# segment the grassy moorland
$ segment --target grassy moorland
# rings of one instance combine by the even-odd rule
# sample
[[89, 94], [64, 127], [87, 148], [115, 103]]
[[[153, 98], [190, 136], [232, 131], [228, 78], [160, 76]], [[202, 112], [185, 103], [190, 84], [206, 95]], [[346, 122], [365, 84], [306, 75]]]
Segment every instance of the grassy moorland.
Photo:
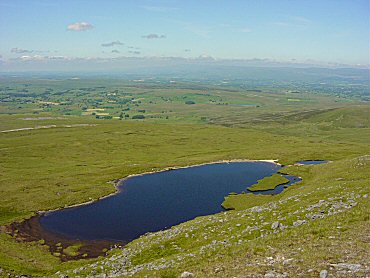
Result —
[[[248, 275], [254, 273], [264, 274], [270, 271], [317, 276], [319, 270], [341, 262], [360, 264], [361, 272], [367, 267], [369, 244], [366, 234], [369, 227], [369, 205], [366, 196], [369, 192], [369, 144], [370, 132], [369, 105], [356, 100], [318, 94], [281, 92], [222, 91], [211, 87], [207, 89], [182, 89], [126, 87], [112, 84], [118, 88], [97, 88], [99, 81], [95, 86], [91, 98], [83, 84], [73, 85], [70, 81], [65, 84], [69, 91], [62, 94], [63, 83], [45, 93], [45, 84], [38, 84], [35, 95], [27, 96], [31, 89], [11, 99], [11, 91], [6, 97], [12, 101], [0, 103], [0, 131], [25, 128], [35, 129], [0, 133], [0, 225], [6, 225], [29, 217], [40, 211], [50, 210], [98, 199], [116, 191], [110, 181], [132, 174], [162, 169], [171, 166], [182, 166], [227, 159], [278, 159], [281, 164], [289, 164], [301, 160], [331, 160], [328, 165], [294, 166], [283, 169], [288, 173], [302, 177], [303, 181], [274, 196], [254, 196], [250, 194], [231, 195], [226, 198], [229, 207], [236, 210], [210, 216], [201, 217], [159, 233], [150, 234], [132, 242], [125, 248], [111, 250], [107, 258], [62, 262], [50, 253], [42, 241], [29, 243], [21, 242], [5, 233], [0, 233], [0, 275], [15, 274], [50, 275], [58, 271], [65, 273], [73, 268], [76, 273], [68, 272], [69, 276], [97, 275], [102, 265], [105, 273], [133, 274], [139, 276], [177, 277], [183, 270], [191, 271], [198, 277], [224, 277]], [[114, 117], [102, 120], [95, 109], [102, 109]], [[145, 114], [145, 120], [131, 119], [135, 114]], [[101, 95], [98, 90], [113, 91], [116, 95]], [[73, 94], [80, 95], [81, 101], [72, 102]], [[71, 247], [63, 252], [78, 252], [77, 248]], [[237, 104], [258, 104], [259, 107], [241, 106]], [[189, 98], [196, 104], [185, 104]]]
[[112, 275], [119, 272], [123, 275], [134, 274], [139, 277], [147, 275], [154, 277], [178, 277], [184, 271], [190, 271], [197, 277], [242, 277], [254, 275], [262, 276], [268, 273], [275, 276], [282, 275], [310, 277], [318, 277], [321, 270], [328, 270], [330, 274], [346, 276], [351, 275], [351, 267], [361, 278], [368, 271], [369, 245], [367, 234], [369, 227], [369, 207], [368, 196], [370, 180], [368, 170], [370, 163], [369, 155], [356, 158], [342, 159], [329, 164], [316, 166], [302, 166], [291, 168], [288, 172], [302, 175], [303, 180], [299, 185], [290, 187], [280, 195], [272, 196], [259, 196], [253, 204], [243, 203], [245, 207], [240, 207], [236, 210], [210, 216], [200, 217], [162, 232], [155, 233], [141, 238], [131, 243], [124, 250], [113, 250], [109, 258], [75, 269], [75, 273], [71, 272], [62, 272], [69, 275], [98, 275], [103, 272]]
[[274, 189], [279, 185], [286, 183], [290, 182], [289, 181], [288, 179], [278, 174], [273, 174], [272, 176], [263, 178], [264, 179], [258, 180], [259, 181], [255, 184], [254, 184], [247, 189], [250, 191], [258, 191]]

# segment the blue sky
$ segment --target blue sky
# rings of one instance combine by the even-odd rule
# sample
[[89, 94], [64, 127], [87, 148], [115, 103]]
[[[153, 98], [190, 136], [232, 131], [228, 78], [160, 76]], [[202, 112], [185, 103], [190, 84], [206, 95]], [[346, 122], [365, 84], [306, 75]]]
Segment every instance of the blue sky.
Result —
[[120, 1], [116, 0], [49, 0], [0, 0], [0, 52], [3, 70], [16, 64], [35, 62], [35, 69], [41, 61], [64, 63], [79, 59], [86, 61], [106, 61], [127, 57], [181, 57], [195, 59], [208, 56], [218, 59], [264, 59], [287, 62], [318, 63], [333, 63], [353, 65], [370, 65], [370, 0], [364, 0], [222, 0], [189, 0], [185, 1], [153, 0]]

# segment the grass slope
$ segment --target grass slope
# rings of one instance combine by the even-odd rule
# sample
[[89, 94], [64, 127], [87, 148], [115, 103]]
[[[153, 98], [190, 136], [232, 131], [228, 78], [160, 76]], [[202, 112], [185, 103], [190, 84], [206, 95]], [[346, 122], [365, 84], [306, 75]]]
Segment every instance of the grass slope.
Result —
[[[1, 225], [30, 216], [37, 211], [52, 209], [95, 199], [113, 192], [114, 188], [108, 181], [133, 174], [177, 165], [181, 166], [224, 159], [242, 158], [259, 159], [279, 159], [284, 163], [290, 163], [302, 159], [319, 159], [336, 160], [359, 155], [370, 151], [369, 145], [358, 139], [365, 130], [348, 129], [344, 136], [339, 132], [333, 131], [330, 136], [313, 141], [298, 137], [275, 134], [263, 130], [187, 125], [155, 124], [108, 121], [95, 126], [75, 128], [60, 128], [9, 133], [1, 135], [0, 147], [2, 158], [0, 164], [1, 170], [0, 187], [2, 218]], [[51, 273], [58, 268], [69, 268], [69, 265], [84, 264], [86, 262], [61, 263], [48, 253], [43, 245], [36, 243], [32, 245], [39, 254], [36, 258], [28, 249], [30, 244], [19, 243], [3, 234], [0, 240], [1, 267], [33, 274]], [[356, 134], [357, 139], [346, 141], [348, 133]], [[279, 148], [276, 147], [275, 142], [279, 142]]]
[[[239, 211], [199, 218], [166, 231], [144, 237], [133, 242], [125, 250], [112, 250], [112, 256], [120, 256], [129, 249], [131, 266], [143, 270], [134, 275], [145, 276], [177, 275], [183, 270], [190, 270], [202, 277], [242, 275], [246, 261], [255, 261], [264, 264], [264, 258], [270, 254], [280, 255], [286, 252], [297, 260], [297, 267], [304, 256], [311, 256], [308, 265], [324, 266], [325, 256], [334, 256], [327, 250], [321, 250], [322, 254], [315, 259], [314, 244], [325, 246], [351, 238], [352, 248], [359, 248], [358, 255], [354, 250], [352, 261], [361, 262], [367, 242], [362, 242], [368, 223], [368, 206], [365, 199], [348, 195], [368, 193], [369, 175], [359, 163], [368, 164], [365, 154], [370, 154], [368, 105], [352, 106], [354, 102], [320, 95], [294, 94], [300, 101], [288, 101], [293, 97], [292, 93], [221, 91], [211, 88], [205, 95], [204, 90], [172, 89], [128, 87], [121, 89], [118, 83], [112, 83], [122, 94], [116, 98], [135, 98], [135, 103], [130, 103], [130, 109], [146, 109], [146, 113], [169, 115], [169, 120], [146, 117], [145, 121], [125, 120], [97, 120], [90, 116], [80, 116], [83, 106], [105, 107], [113, 115], [129, 107], [109, 102], [114, 100], [96, 89], [92, 98], [83, 90], [74, 90], [72, 82], [56, 82], [54, 94], [31, 97], [35, 102], [16, 97], [14, 101], [0, 104], [0, 130], [51, 125], [56, 127], [5, 133], [0, 133], [0, 226], [29, 217], [38, 211], [54, 209], [98, 199], [116, 191], [110, 181], [132, 174], [161, 169], [172, 166], [182, 166], [227, 159], [277, 159], [285, 165], [296, 161], [324, 159], [334, 161], [327, 165], [288, 167], [286, 172], [303, 177], [302, 182], [276, 196], [233, 196], [229, 205], [237, 210], [249, 210], [247, 219]], [[104, 261], [100, 259], [61, 263], [58, 258], [50, 254], [42, 242], [22, 243], [0, 232], [0, 275], [15, 274], [50, 275], [58, 270], [62, 272], [90, 264], [101, 265]], [[301, 205], [303, 209], [330, 197], [356, 199], [357, 205], [351, 209], [281, 233], [263, 234], [261, 230], [271, 231], [268, 227], [242, 233], [249, 226], [263, 225], [260, 216], [270, 223], [286, 217], [287, 225], [292, 226], [294, 213]], [[234, 104], [256, 103], [262, 105], [257, 109], [217, 104], [223, 102]], [[305, 242], [313, 243], [304, 245], [305, 253], [290, 254], [289, 245], [298, 248]], [[272, 208], [257, 214], [253, 211], [255, 206], [270, 206], [279, 205], [279, 210]], [[52, 107], [41, 105], [39, 101], [66, 102], [62, 105]], [[162, 259], [175, 261], [162, 267], [150, 268], [151, 263], [157, 265]], [[336, 260], [347, 260], [340, 246]], [[268, 266], [255, 269], [249, 265], [250, 271], [264, 272]], [[58, 117], [62, 118], [23, 120], [32, 117]], [[336, 226], [348, 227], [338, 236]], [[190, 106], [183, 103], [190, 98], [197, 103]], [[59, 90], [72, 89], [64, 95]], [[67, 102], [75, 96], [77, 103]], [[336, 239], [327, 240], [331, 233]], [[95, 268], [91, 266], [86, 269], [86, 273]], [[100, 82], [90, 81], [98, 87]], [[308, 116], [301, 111], [311, 111]], [[41, 85], [37, 90], [45, 92]], [[342, 116], [343, 121], [334, 121]], [[204, 125], [205, 122], [218, 125]], [[329, 200], [331, 206], [337, 204]]]
[[72, 277], [102, 274], [101, 265], [106, 275], [133, 275], [133, 277], [178, 277], [184, 271], [190, 271], [197, 277], [229, 277], [262, 276], [267, 274], [310, 277], [318, 277], [321, 270], [326, 270], [334, 276], [349, 276], [354, 274], [360, 277], [364, 276], [369, 267], [370, 243], [367, 233], [370, 226], [369, 216], [370, 210], [369, 198], [370, 182], [368, 171], [370, 160], [369, 156], [341, 160], [324, 165], [290, 167], [287, 171], [291, 174], [300, 174], [304, 179], [299, 185], [289, 188], [279, 195], [259, 198], [259, 203], [249, 207], [208, 216], [200, 217], [167, 230], [150, 234], [132, 242], [125, 248], [112, 250], [110, 257], [84, 267], [62, 273]]

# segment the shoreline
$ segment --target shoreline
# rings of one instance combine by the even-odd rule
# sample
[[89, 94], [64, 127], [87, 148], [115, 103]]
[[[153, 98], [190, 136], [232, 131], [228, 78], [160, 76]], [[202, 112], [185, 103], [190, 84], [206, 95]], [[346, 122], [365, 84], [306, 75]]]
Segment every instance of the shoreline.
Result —
[[[64, 209], [68, 209], [77, 207], [90, 204], [112, 196], [119, 193], [120, 183], [130, 178], [151, 174], [160, 173], [168, 171], [183, 169], [208, 165], [217, 164], [227, 163], [246, 162], [265, 162], [275, 164], [280, 166], [284, 166], [282, 164], [278, 163], [278, 159], [265, 159], [261, 160], [243, 159], [233, 159], [229, 160], [219, 160], [210, 162], [206, 162], [198, 164], [181, 166], [172, 166], [161, 169], [143, 172], [141, 173], [131, 174], [125, 177], [106, 182], [112, 184], [115, 190], [115, 191], [107, 195], [101, 197], [97, 199], [91, 200], [81, 203], [44, 211], [40, 211], [36, 212], [35, 216], [37, 215], [41, 216], [59, 210]], [[21, 221], [27, 220], [26, 218]], [[29, 219], [33, 216], [31, 216]]]
[[[243, 159], [231, 159], [227, 160], [220, 160], [195, 164], [180, 166], [172, 166], [161, 168], [153, 168], [149, 171], [131, 174], [119, 179], [106, 182], [113, 185], [115, 189], [115, 191], [107, 195], [81, 203], [62, 207], [46, 211], [39, 211], [29, 218], [22, 219], [21, 221], [17, 221], [5, 226], [5, 232], [12, 235], [25, 242], [36, 241], [45, 239], [44, 241], [49, 248], [51, 253], [62, 253], [63, 258], [60, 258], [65, 261], [86, 258], [92, 258], [103, 255], [114, 246], [119, 245], [123, 246], [127, 244], [127, 242], [112, 240], [84, 240], [74, 239], [64, 235], [46, 230], [42, 226], [40, 222], [41, 218], [46, 215], [53, 212], [65, 209], [70, 209], [94, 203], [104, 199], [120, 193], [125, 181], [131, 178], [151, 174], [167, 172], [168, 171], [199, 167], [207, 165], [238, 163], [257, 163], [255, 162], [271, 164], [283, 168], [290, 165], [283, 165], [279, 163], [277, 159], [263, 159], [259, 160]], [[83, 253], [75, 256], [70, 256], [59, 251], [62, 251], [70, 246], [81, 243], [84, 243]], [[278, 170], [279, 175], [285, 175]], [[257, 190], [260, 191], [269, 191], [270, 189], [266, 190]], [[252, 190], [251, 194], [255, 194]], [[282, 184], [288, 184], [288, 182]]]
[[[127, 244], [127, 242], [116, 240], [85, 240], [73, 239], [61, 234], [46, 230], [41, 225], [40, 220], [42, 217], [50, 213], [61, 210], [74, 208], [85, 205], [92, 204], [101, 200], [112, 196], [120, 192], [121, 183], [130, 178], [144, 175], [189, 168], [215, 164], [245, 162], [263, 162], [283, 166], [275, 160], [261, 160], [239, 159], [233, 159], [231, 160], [221, 160], [191, 165], [166, 167], [161, 169], [153, 169], [149, 171], [129, 175], [125, 177], [107, 182], [114, 186], [115, 191], [107, 195], [97, 199], [81, 203], [45, 211], [39, 211], [30, 217], [9, 224], [2, 227], [6, 233], [17, 238], [19, 240], [24, 242], [43, 241], [42, 245], [46, 245], [49, 247], [50, 253], [58, 255], [62, 261], [76, 260], [86, 258], [94, 258], [100, 256], [105, 256], [110, 249], [115, 246], [123, 246]], [[78, 255], [73, 256], [63, 252], [66, 249], [77, 244], [83, 244], [79, 251]]]
[[[105, 239], [97, 240], [89, 240], [71, 239], [61, 234], [46, 230], [41, 225], [40, 220], [41, 214], [38, 214], [31, 217], [20, 222], [14, 222], [4, 227], [4, 233], [10, 235], [20, 242], [38, 242], [42, 245], [48, 247], [50, 253], [54, 256], [59, 258], [63, 262], [75, 260], [95, 258], [106, 255], [109, 250], [116, 246], [123, 246], [128, 243], [123, 241]], [[79, 245], [78, 250], [75, 254], [64, 251]]]

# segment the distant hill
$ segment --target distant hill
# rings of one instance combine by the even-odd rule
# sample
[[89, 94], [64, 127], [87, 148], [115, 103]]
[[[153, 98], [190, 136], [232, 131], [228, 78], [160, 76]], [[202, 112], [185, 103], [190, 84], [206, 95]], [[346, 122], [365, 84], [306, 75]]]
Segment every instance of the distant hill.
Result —
[[320, 111], [313, 111], [301, 113], [295, 115], [291, 118], [298, 121], [304, 121], [314, 123], [326, 124], [333, 127], [352, 128], [370, 128], [370, 105], [366, 105], [362, 106], [356, 105], [358, 106], [345, 107], [341, 108], [331, 109]]

